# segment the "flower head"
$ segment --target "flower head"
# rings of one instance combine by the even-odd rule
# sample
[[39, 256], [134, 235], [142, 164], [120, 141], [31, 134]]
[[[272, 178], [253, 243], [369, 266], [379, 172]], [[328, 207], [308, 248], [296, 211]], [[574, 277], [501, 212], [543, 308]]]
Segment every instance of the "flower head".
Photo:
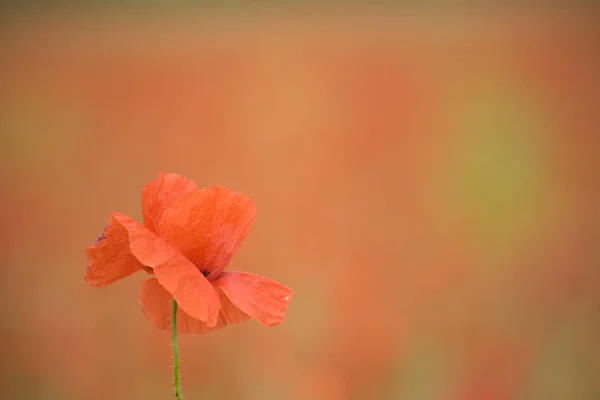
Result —
[[87, 250], [88, 265], [85, 279], [93, 287], [103, 287], [143, 269], [153, 277], [143, 282], [139, 292], [140, 304], [148, 320], [161, 329], [169, 329], [171, 300], [175, 299], [181, 309], [177, 321], [177, 330], [182, 333], [202, 333], [253, 318], [265, 326], [273, 326], [283, 322], [292, 293], [289, 288], [270, 279], [246, 272], [226, 272], [225, 268], [247, 234], [256, 214], [256, 209], [251, 199], [222, 186], [200, 189], [191, 181], [181, 175], [161, 173], [156, 180], [149, 182], [142, 191], [143, 225], [120, 213], [112, 213], [103, 233]]

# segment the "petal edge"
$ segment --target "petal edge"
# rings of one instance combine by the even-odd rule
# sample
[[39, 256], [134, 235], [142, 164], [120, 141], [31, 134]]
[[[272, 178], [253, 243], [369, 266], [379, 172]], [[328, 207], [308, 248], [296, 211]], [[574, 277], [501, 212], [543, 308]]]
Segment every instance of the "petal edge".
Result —
[[88, 266], [84, 278], [90, 285], [98, 288], [104, 287], [143, 269], [143, 265], [138, 260], [132, 253], [130, 249], [128, 232], [115, 218], [115, 212], [109, 218], [109, 220], [103, 232], [93, 244], [86, 249], [86, 254], [88, 261]]
[[214, 286], [222, 291], [243, 313], [247, 314], [265, 326], [272, 326], [280, 324], [284, 321], [288, 306], [293, 294], [292, 290], [284, 285], [267, 278], [254, 274], [243, 272], [223, 272], [217, 280], [213, 282]]
[[190, 193], [198, 190], [197, 185], [192, 181], [181, 175], [172, 173], [159, 173], [156, 179], [147, 183], [142, 190], [142, 200], [141, 204], [144, 224], [144, 226], [154, 233], [158, 233], [157, 227], [164, 211], [177, 199]]

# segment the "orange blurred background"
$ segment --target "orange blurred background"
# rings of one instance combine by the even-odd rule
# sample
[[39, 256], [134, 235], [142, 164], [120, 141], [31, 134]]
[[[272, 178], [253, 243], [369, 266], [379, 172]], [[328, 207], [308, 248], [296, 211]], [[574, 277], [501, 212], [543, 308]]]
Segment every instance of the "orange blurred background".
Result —
[[137, 291], [145, 276], [139, 273], [104, 289], [93, 289], [84, 282], [85, 248], [95, 240], [113, 210], [141, 220], [140, 190], [160, 172], [182, 173], [202, 186], [226, 185], [255, 199], [259, 216], [230, 268], [267, 275], [296, 291], [283, 326], [267, 329], [252, 320], [208, 335], [181, 336], [183, 388], [187, 399], [314, 399], [571, 400], [600, 398], [600, 313], [600, 66], [598, 10], [594, 7], [464, 11], [353, 7], [290, 7], [278, 9], [216, 8], [153, 11], [7, 12], [0, 17], [0, 142], [2, 190], [0, 249], [2, 256], [0, 398], [57, 400], [172, 399], [170, 336], [148, 324], [138, 306]]

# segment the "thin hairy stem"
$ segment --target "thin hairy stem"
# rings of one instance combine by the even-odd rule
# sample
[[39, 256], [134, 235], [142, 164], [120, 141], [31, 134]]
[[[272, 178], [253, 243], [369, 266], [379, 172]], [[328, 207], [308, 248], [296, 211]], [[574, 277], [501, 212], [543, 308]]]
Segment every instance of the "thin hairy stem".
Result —
[[181, 400], [181, 388], [179, 368], [179, 352], [177, 334], [177, 322], [176, 318], [177, 310], [177, 303], [174, 298], [172, 301], [171, 320], [171, 335], [172, 339], [173, 359], [173, 373], [174, 381], [175, 395], [177, 400]]

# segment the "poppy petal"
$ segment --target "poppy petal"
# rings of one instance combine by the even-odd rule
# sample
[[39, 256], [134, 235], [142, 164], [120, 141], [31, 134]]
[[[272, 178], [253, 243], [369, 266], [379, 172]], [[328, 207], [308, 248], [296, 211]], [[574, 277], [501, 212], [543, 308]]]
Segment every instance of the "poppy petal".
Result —
[[160, 173], [156, 179], [146, 184], [142, 190], [142, 209], [144, 226], [157, 234], [157, 226], [165, 209], [174, 201], [183, 196], [198, 190], [197, 185], [193, 182], [181, 175], [170, 173]]
[[226, 296], [222, 290], [219, 290], [221, 297], [221, 308], [220, 312], [219, 319], [223, 319], [227, 324], [234, 324], [243, 322], [248, 320], [252, 317], [245, 313], [238, 307]]
[[215, 327], [211, 328], [204, 323], [191, 317], [185, 313], [177, 315], [177, 323], [178, 331], [184, 333], [208, 333], [218, 329], [223, 328], [230, 324], [240, 323], [251, 318], [251, 317], [244, 313], [236, 306], [220, 291], [221, 297], [221, 308], [216, 325]]
[[132, 253], [130, 249], [128, 233], [126, 229], [111, 215], [104, 231], [96, 241], [96, 242], [86, 249], [86, 253], [88, 261], [87, 271], [83, 278], [92, 286], [97, 287], [104, 287], [122, 278], [124, 278], [140, 270], [144, 267]]
[[284, 321], [289, 302], [293, 294], [292, 290], [285, 286], [270, 279], [249, 273], [241, 272], [223, 272], [219, 278], [213, 282], [214, 286], [222, 291], [243, 313], [247, 314], [265, 326], [272, 326], [280, 324]]
[[156, 327], [163, 330], [168, 330], [170, 326], [172, 295], [162, 286], [161, 286], [156, 278], [151, 278], [144, 281], [140, 287], [139, 292], [139, 297], [140, 305], [147, 319]]
[[[170, 325], [171, 317], [172, 297], [168, 291], [160, 284], [156, 278], [150, 278], [142, 283], [139, 293], [140, 304], [147, 319], [156, 327], [163, 330], [170, 330]], [[216, 329], [222, 328], [232, 323], [241, 322], [250, 318], [250, 317], [243, 313], [223, 295], [222, 309], [215, 327], [211, 329], [202, 322], [191, 317], [182, 309], [178, 309], [177, 316], [177, 328], [179, 333], [209, 333]]]
[[195, 266], [178, 251], [163, 239], [159, 237], [134, 220], [124, 215], [115, 213], [114, 218], [128, 231], [131, 253], [144, 265], [152, 268], [153, 272], [160, 283], [174, 297], [181, 308], [188, 314], [194, 318], [205, 322], [207, 326], [212, 327], [216, 326], [220, 305], [220, 296], [210, 283]]
[[239, 247], [246, 236], [255, 217], [256, 211], [255, 205], [251, 199], [230, 189], [220, 186], [196, 191], [178, 199], [165, 211], [159, 224], [159, 232], [165, 239], [171, 243], [200, 269], [205, 272], [209, 280], [218, 276], [229, 262], [233, 254]]

